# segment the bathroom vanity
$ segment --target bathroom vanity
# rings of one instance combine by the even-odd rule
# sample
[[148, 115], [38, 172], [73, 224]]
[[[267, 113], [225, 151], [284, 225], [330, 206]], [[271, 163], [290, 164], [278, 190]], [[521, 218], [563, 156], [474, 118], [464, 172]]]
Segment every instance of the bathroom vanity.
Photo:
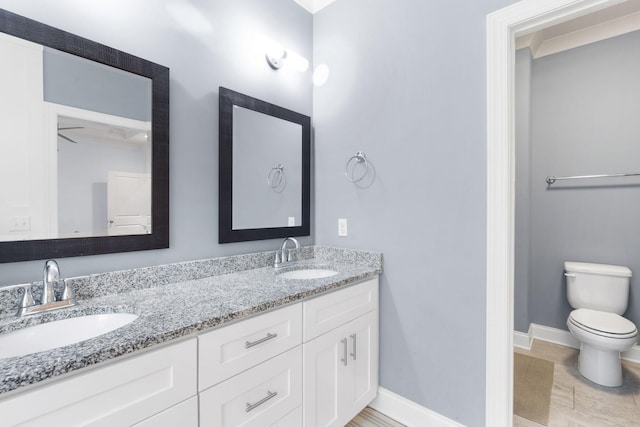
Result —
[[[68, 279], [62, 291], [57, 274], [46, 274], [43, 283], [17, 284], [0, 288], [0, 426], [238, 426], [342, 426], [376, 396], [378, 376], [378, 275], [383, 271], [380, 253], [317, 247], [294, 249], [292, 262], [283, 245], [279, 260], [270, 252], [187, 262]], [[8, 123], [29, 123], [28, 129], [10, 125], [5, 140], [11, 144], [8, 173], [26, 185], [5, 187], [6, 216], [0, 223], [0, 263], [169, 248], [169, 68], [0, 9], [0, 44], [8, 64], [4, 88]], [[310, 235], [311, 117], [220, 87], [219, 243]], [[128, 318], [108, 331], [91, 327], [95, 319]], [[234, 156], [243, 160], [241, 167], [231, 168]], [[86, 164], [91, 164], [92, 176], [85, 176]], [[80, 158], [79, 149], [92, 151]], [[67, 307], [45, 313], [63, 303]]]
[[[59, 425], [63, 425], [212, 426], [342, 426], [373, 400], [377, 392], [378, 372], [378, 276], [382, 272], [381, 255], [376, 253], [312, 247], [299, 250], [299, 260], [277, 271], [271, 266], [259, 265], [271, 262], [274, 253], [266, 253], [193, 262], [103, 275], [79, 280], [89, 288], [101, 288], [111, 281], [114, 292], [81, 300], [78, 306], [47, 315], [62, 318], [102, 312], [137, 313], [138, 319], [112, 332], [68, 346], [28, 355], [0, 360], [0, 411], [3, 425]], [[284, 279], [281, 273], [293, 270], [309, 271], [320, 267], [337, 271], [333, 276], [311, 279]], [[0, 334], [51, 318], [40, 315], [27, 319], [0, 321]], [[150, 273], [159, 274], [158, 281], [168, 283], [118, 293], [121, 283], [137, 279], [152, 284]], [[206, 275], [200, 278], [171, 282], [163, 273]]]

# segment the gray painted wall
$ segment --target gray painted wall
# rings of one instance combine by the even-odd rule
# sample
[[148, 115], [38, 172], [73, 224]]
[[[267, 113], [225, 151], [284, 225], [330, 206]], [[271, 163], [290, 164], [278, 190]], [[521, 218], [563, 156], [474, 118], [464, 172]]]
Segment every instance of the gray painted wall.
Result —
[[[461, 1], [338, 0], [314, 16], [314, 65], [325, 63], [331, 68], [328, 82], [314, 91], [316, 194], [316, 243], [384, 251], [384, 273], [381, 280], [380, 337], [380, 386], [471, 427], [484, 425], [485, 383], [486, 165], [486, 117], [485, 30], [486, 14], [513, 2], [505, 0]], [[361, 149], [375, 166], [375, 182], [363, 189], [347, 181], [344, 174], [346, 160]], [[337, 218], [348, 218], [349, 237], [337, 237]]]
[[122, 117], [143, 121], [151, 121], [151, 106], [152, 96], [151, 79], [127, 72], [50, 48], [43, 49], [44, 99], [46, 101]]
[[564, 261], [579, 261], [626, 265], [634, 271], [631, 288], [630, 304], [626, 316], [636, 324], [640, 324], [640, 222], [640, 179], [634, 178], [558, 183], [548, 189], [544, 180], [547, 175], [562, 176], [639, 171], [640, 145], [640, 58], [637, 54], [640, 48], [640, 31], [534, 60], [532, 78], [532, 111], [531, 202], [532, 207], [529, 317], [532, 322], [566, 330], [566, 320], [571, 308], [566, 299], [566, 286], [562, 275]]
[[[217, 239], [218, 203], [218, 86], [224, 86], [307, 115], [312, 113], [311, 69], [305, 73], [286, 68], [276, 72], [267, 65], [263, 55], [253, 49], [252, 41], [255, 33], [262, 33], [310, 59], [312, 55], [312, 15], [291, 0], [168, 1], [160, 2], [153, 0], [93, 2], [31, 0], [0, 0], [0, 7], [166, 66], [171, 69], [170, 106], [170, 249], [161, 250], [60, 259], [61, 272], [65, 277], [188, 260], [276, 249], [281, 243], [275, 240], [218, 245]], [[43, 261], [0, 264], [0, 285], [37, 280], [42, 276]], [[300, 239], [302, 244], [313, 244], [313, 236]]]
[[531, 76], [533, 59], [529, 48], [516, 51], [516, 65], [515, 70], [516, 82], [515, 91], [516, 150], [516, 175], [515, 228], [514, 303], [514, 329], [523, 332], [527, 332], [530, 323], [529, 314], [529, 305], [530, 297], [529, 293], [531, 252]]

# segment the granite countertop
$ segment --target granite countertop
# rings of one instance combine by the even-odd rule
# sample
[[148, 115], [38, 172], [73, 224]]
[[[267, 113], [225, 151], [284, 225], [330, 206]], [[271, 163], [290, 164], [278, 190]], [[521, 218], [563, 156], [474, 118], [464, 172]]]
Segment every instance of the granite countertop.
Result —
[[0, 395], [60, 375], [109, 360], [179, 338], [184, 337], [237, 320], [248, 317], [374, 277], [382, 272], [381, 253], [379, 263], [359, 264], [348, 258], [340, 260], [337, 256], [305, 259], [283, 265], [279, 272], [311, 266], [329, 268], [339, 273], [326, 278], [296, 280], [280, 278], [273, 267], [254, 268], [190, 280], [180, 281], [123, 292], [121, 291], [82, 300], [76, 306], [20, 319], [8, 317], [0, 321], [0, 333], [6, 332], [44, 322], [83, 315], [116, 312], [131, 313], [139, 316], [135, 321], [111, 332], [85, 341], [51, 350], [18, 357], [0, 359]]

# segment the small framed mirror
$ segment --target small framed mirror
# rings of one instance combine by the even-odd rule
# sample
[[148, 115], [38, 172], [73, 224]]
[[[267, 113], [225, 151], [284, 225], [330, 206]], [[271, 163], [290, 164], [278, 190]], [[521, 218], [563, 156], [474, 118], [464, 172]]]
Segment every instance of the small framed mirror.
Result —
[[219, 96], [219, 243], [224, 243], [310, 235], [310, 118], [306, 116], [281, 107], [220, 86]]

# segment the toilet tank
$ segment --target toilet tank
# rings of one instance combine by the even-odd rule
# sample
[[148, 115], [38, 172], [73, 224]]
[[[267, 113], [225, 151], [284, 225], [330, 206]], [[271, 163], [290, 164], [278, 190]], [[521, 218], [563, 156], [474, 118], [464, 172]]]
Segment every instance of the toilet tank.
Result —
[[627, 310], [628, 303], [630, 278], [632, 274], [630, 269], [623, 266], [576, 262], [565, 262], [564, 265], [567, 284], [567, 295], [569, 303], [574, 309], [587, 308], [614, 313], [621, 315]]

